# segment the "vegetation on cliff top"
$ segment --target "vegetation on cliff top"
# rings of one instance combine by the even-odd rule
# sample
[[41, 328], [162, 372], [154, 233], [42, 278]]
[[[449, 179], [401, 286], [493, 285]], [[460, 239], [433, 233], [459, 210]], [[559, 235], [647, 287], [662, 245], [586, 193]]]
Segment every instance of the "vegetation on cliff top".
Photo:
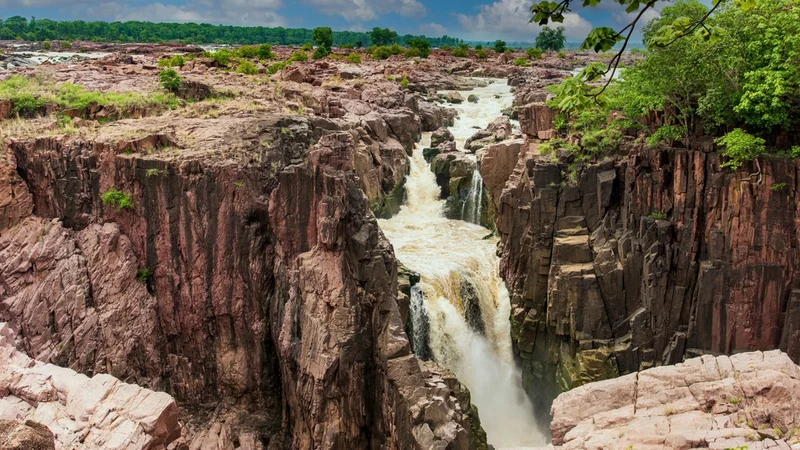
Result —
[[0, 100], [10, 101], [12, 105], [12, 115], [28, 116], [36, 114], [39, 109], [49, 104], [54, 104], [63, 110], [73, 110], [83, 111], [93, 105], [112, 106], [121, 111], [133, 108], [142, 108], [157, 107], [174, 108], [177, 104], [177, 99], [173, 94], [156, 92], [143, 94], [134, 92], [108, 92], [90, 91], [81, 86], [68, 83], [64, 83], [57, 86], [52, 82], [41, 77], [33, 77], [29, 78], [18, 75], [13, 75], [4, 81], [0, 82]]
[[[764, 153], [763, 147], [782, 149], [782, 154], [793, 156], [792, 145], [797, 145], [800, 125], [800, 6], [793, 0], [754, 0], [749, 8], [742, 8], [732, 3], [718, 7], [714, 13], [697, 0], [682, 0], [664, 8], [660, 17], [650, 22], [643, 30], [647, 49], [645, 58], [632, 67], [623, 70], [617, 83], [611, 83], [608, 88], [584, 82], [605, 70], [605, 65], [589, 65], [581, 75], [568, 79], [552, 90], [557, 95], [550, 104], [562, 112], [560, 126], [565, 135], [581, 134], [583, 151], [602, 150], [604, 143], [621, 139], [623, 129], [643, 132], [650, 144], [677, 142], [690, 148], [698, 135], [725, 136], [717, 141], [726, 157], [726, 167], [736, 168]], [[711, 37], [704, 32], [690, 33], [663, 46], [663, 36], [675, 36], [675, 22], [700, 23], [714, 31]], [[597, 145], [587, 149], [586, 140]]]

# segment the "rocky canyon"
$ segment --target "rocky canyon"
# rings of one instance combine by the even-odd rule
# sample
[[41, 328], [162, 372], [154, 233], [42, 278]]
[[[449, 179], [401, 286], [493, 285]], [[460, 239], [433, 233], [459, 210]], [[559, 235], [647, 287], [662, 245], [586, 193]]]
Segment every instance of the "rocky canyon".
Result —
[[[183, 45], [83, 43], [85, 56], [0, 71], [0, 81], [38, 100], [32, 109], [20, 95], [0, 99], [0, 449], [354, 450], [651, 449], [800, 448], [800, 162], [790, 158], [769, 158], [731, 170], [713, 140], [693, 135], [694, 145], [648, 145], [627, 129], [612, 154], [581, 157], [551, 148], [560, 131], [549, 88], [570, 76], [570, 72], [609, 57], [592, 53], [548, 54], [526, 65], [513, 63], [523, 52], [461, 57], [436, 48], [429, 57], [354, 58], [341, 48], [325, 59], [302, 61], [293, 47], [273, 47], [275, 65], [254, 60], [252, 74], [221, 63], [214, 53]], [[181, 57], [176, 87], [164, 83], [165, 60]]]

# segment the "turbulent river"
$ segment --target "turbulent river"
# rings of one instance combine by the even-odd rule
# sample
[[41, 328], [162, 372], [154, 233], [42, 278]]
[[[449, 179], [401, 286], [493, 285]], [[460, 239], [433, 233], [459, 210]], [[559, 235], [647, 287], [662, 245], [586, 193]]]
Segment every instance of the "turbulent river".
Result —
[[[427, 133], [413, 153], [406, 183], [407, 202], [393, 219], [380, 220], [380, 226], [393, 245], [398, 259], [405, 265], [421, 275], [421, 282], [412, 289], [411, 311], [415, 352], [425, 354], [452, 371], [471, 391], [473, 402], [478, 408], [482, 425], [487, 432], [488, 442], [497, 448], [534, 447], [546, 444], [546, 438], [536, 425], [531, 402], [522, 387], [521, 372], [514, 359], [510, 333], [510, 303], [507, 289], [499, 274], [499, 260], [496, 254], [497, 239], [486, 237], [491, 233], [480, 225], [445, 218], [442, 211], [444, 203], [434, 176], [421, 152], [431, 139]], [[503, 108], [510, 106], [513, 99], [510, 89], [503, 81], [468, 92], [479, 97], [479, 103], [466, 102], [456, 106], [459, 116], [451, 129], [460, 150], [477, 127], [483, 128], [500, 115]]]

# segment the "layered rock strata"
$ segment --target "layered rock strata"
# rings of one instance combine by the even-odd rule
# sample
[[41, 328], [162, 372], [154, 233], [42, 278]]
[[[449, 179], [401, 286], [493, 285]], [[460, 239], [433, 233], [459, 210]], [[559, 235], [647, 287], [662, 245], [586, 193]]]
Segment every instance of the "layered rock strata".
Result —
[[[411, 353], [397, 297], [397, 269], [392, 250], [377, 226], [365, 187], [374, 171], [401, 169], [367, 151], [374, 135], [344, 121], [275, 117], [173, 122], [168, 125], [142, 118], [135, 125], [149, 137], [120, 140], [131, 132], [123, 122], [104, 128], [96, 139], [49, 137], [9, 140], [7, 149], [31, 197], [34, 213], [0, 234], [0, 314], [21, 331], [20, 347], [32, 356], [89, 374], [105, 373], [173, 394], [183, 407], [197, 411], [224, 405], [235, 424], [216, 422], [211, 428], [195, 427], [187, 442], [205, 449], [204, 441], [229, 450], [253, 441], [253, 449], [307, 448], [336, 449], [367, 448], [480, 448], [482, 430], [466, 389], [422, 365]], [[109, 192], [130, 202], [123, 206], [108, 199]]]
[[524, 364], [526, 383], [532, 393], [534, 384], [544, 380], [565, 389], [662, 364], [674, 364], [697, 354], [782, 349], [795, 361], [800, 361], [800, 334], [798, 252], [800, 237], [796, 214], [800, 205], [797, 161], [778, 159], [761, 161], [762, 174], [754, 177], [755, 165], [733, 172], [721, 168], [719, 153], [680, 149], [649, 149], [638, 146], [626, 146], [622, 156], [588, 165], [538, 154], [539, 145], [530, 136], [528, 142], [507, 142], [484, 149], [481, 170], [497, 214], [497, 229], [502, 241], [501, 271], [511, 293], [513, 337]]

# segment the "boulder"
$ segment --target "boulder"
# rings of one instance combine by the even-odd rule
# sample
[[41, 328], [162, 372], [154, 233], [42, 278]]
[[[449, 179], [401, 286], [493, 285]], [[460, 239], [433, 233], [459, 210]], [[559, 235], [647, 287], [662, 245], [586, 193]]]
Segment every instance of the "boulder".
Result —
[[447, 102], [455, 104], [459, 104], [463, 103], [464, 99], [462, 95], [458, 92], [456, 91], [452, 91], [447, 93], [444, 97]]
[[704, 448], [717, 449], [736, 448], [765, 449], [788, 449], [800, 435], [800, 369], [781, 351], [736, 354], [732, 356], [707, 356], [691, 359], [681, 364], [650, 369], [615, 379], [587, 384], [560, 395], [553, 403], [551, 433], [555, 449], [618, 448], [650, 448], [654, 446], [677, 449]]
[[431, 147], [437, 147], [441, 144], [448, 142], [454, 141], [454, 137], [452, 133], [448, 129], [444, 128], [440, 128], [432, 133], [431, 138]]
[[556, 115], [556, 111], [542, 103], [531, 103], [518, 108], [518, 113], [521, 132], [531, 138], [540, 139], [550, 139], [556, 136], [553, 123]]
[[465, 142], [465, 150], [474, 152], [489, 145], [506, 140], [511, 137], [512, 131], [511, 123], [509, 117], [505, 116], [500, 116], [490, 123], [486, 129], [478, 131]]

